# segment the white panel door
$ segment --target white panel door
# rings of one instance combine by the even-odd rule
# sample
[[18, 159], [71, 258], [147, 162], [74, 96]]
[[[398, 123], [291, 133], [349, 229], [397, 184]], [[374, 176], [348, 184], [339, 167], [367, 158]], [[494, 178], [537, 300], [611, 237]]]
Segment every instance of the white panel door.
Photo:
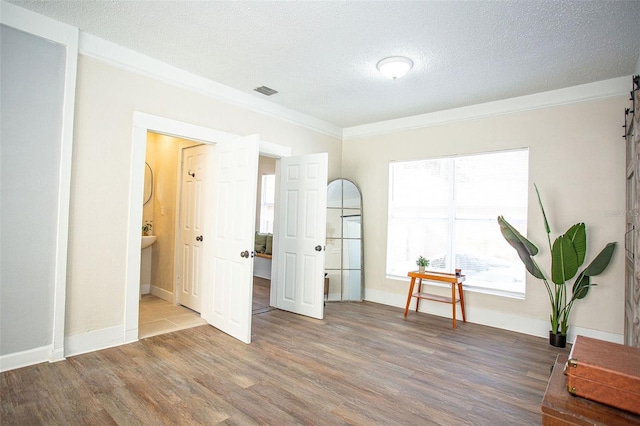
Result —
[[252, 135], [229, 142], [217, 143], [215, 147], [215, 158], [212, 219], [213, 229], [205, 237], [211, 235], [211, 246], [207, 245], [209, 274], [211, 281], [206, 302], [203, 306], [203, 316], [212, 325], [224, 332], [246, 343], [250, 343], [251, 337], [252, 294], [253, 284], [253, 258], [257, 188], [257, 178], [259, 147], [259, 135]]
[[279, 159], [277, 172], [278, 186], [278, 198], [276, 202], [276, 218], [277, 226], [274, 235], [274, 261], [276, 265], [274, 276], [276, 291], [276, 307], [285, 310], [312, 317], [322, 319], [324, 304], [324, 260], [325, 256], [327, 173], [328, 157], [325, 153]]
[[204, 221], [206, 189], [208, 180], [207, 169], [208, 157], [214, 147], [207, 145], [200, 145], [183, 149], [181, 173], [180, 232], [180, 268], [178, 296], [179, 303], [197, 312], [201, 312], [201, 301], [203, 278], [203, 259]]

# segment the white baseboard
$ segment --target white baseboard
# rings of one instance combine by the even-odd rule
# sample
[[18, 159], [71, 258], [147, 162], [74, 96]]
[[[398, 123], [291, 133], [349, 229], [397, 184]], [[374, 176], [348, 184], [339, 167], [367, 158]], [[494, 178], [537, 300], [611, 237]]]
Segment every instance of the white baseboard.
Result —
[[571, 326], [567, 337], [567, 341], [574, 342], [577, 335], [579, 335], [607, 341], [620, 344], [624, 344], [624, 334], [618, 334], [597, 330], [591, 329], [575, 326]]
[[65, 337], [65, 355], [68, 357], [120, 345], [125, 343], [124, 325], [119, 325], [72, 336]]
[[[466, 306], [466, 318], [467, 322], [488, 326], [535, 336], [548, 338], [549, 328], [549, 321], [506, 313], [483, 308]], [[385, 292], [377, 290], [365, 289], [365, 300], [404, 309], [406, 305], [406, 295]], [[575, 326], [571, 326], [566, 341], [572, 343], [577, 335], [585, 336], [616, 343], [623, 343], [623, 335]], [[442, 317], [451, 318], [451, 305], [439, 303], [421, 303], [419, 311]], [[415, 312], [415, 299], [411, 299], [410, 310]], [[458, 306], [457, 319], [462, 317]]]
[[64, 348], [53, 349], [53, 347], [50, 352], [49, 362], [54, 362], [61, 361], [65, 359], [64, 352]]
[[135, 328], [130, 330], [126, 330], [125, 333], [123, 345], [124, 344], [132, 343], [138, 341], [139, 329], [138, 327]]
[[151, 285], [150, 292], [153, 295], [171, 303], [174, 303], [173, 296], [174, 296], [173, 292], [168, 291], [159, 287]]
[[327, 301], [335, 302], [333, 301], [340, 301], [342, 300], [342, 296], [340, 292], [331, 292], [328, 294]]
[[149, 283], [145, 284], [141, 284], [141, 294], [147, 294], [151, 293], [151, 284]]
[[0, 372], [12, 370], [32, 365], [50, 361], [51, 351], [52, 349], [50, 345], [40, 347], [24, 351], [0, 356]]

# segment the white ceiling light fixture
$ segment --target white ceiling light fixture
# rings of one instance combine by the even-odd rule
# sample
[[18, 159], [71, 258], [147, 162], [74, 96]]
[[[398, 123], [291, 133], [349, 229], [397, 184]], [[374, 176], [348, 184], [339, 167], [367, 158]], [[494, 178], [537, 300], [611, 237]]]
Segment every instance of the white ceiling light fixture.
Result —
[[413, 62], [409, 58], [398, 56], [390, 57], [380, 60], [377, 64], [377, 68], [382, 74], [391, 79], [395, 80], [404, 76], [413, 66]]

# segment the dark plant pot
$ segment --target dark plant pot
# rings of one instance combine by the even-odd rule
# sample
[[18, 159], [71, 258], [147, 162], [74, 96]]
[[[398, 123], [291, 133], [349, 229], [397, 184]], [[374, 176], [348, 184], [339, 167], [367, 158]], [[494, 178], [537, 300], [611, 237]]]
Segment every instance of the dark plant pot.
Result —
[[551, 331], [549, 331], [549, 341], [550, 345], [556, 347], [561, 348], [565, 348], [566, 346], [566, 335], [559, 334], [555, 334]]

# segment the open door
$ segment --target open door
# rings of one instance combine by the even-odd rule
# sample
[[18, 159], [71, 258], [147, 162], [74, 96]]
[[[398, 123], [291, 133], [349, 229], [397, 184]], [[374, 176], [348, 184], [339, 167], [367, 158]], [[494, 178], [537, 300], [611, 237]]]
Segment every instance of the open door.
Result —
[[213, 191], [209, 193], [209, 200], [213, 200], [212, 213], [212, 228], [204, 234], [203, 239], [206, 248], [207, 278], [212, 284], [208, 286], [203, 303], [203, 316], [208, 323], [245, 343], [251, 343], [252, 290], [253, 286], [253, 258], [257, 187], [257, 176], [259, 149], [259, 135], [251, 135], [228, 142], [218, 142], [215, 147], [215, 158]]
[[271, 285], [275, 284], [275, 307], [284, 310], [320, 319], [323, 319], [324, 297], [324, 269], [326, 224], [327, 178], [328, 154], [323, 153], [300, 156], [281, 158], [276, 170], [278, 192], [276, 204], [276, 228], [274, 232], [274, 265]]

